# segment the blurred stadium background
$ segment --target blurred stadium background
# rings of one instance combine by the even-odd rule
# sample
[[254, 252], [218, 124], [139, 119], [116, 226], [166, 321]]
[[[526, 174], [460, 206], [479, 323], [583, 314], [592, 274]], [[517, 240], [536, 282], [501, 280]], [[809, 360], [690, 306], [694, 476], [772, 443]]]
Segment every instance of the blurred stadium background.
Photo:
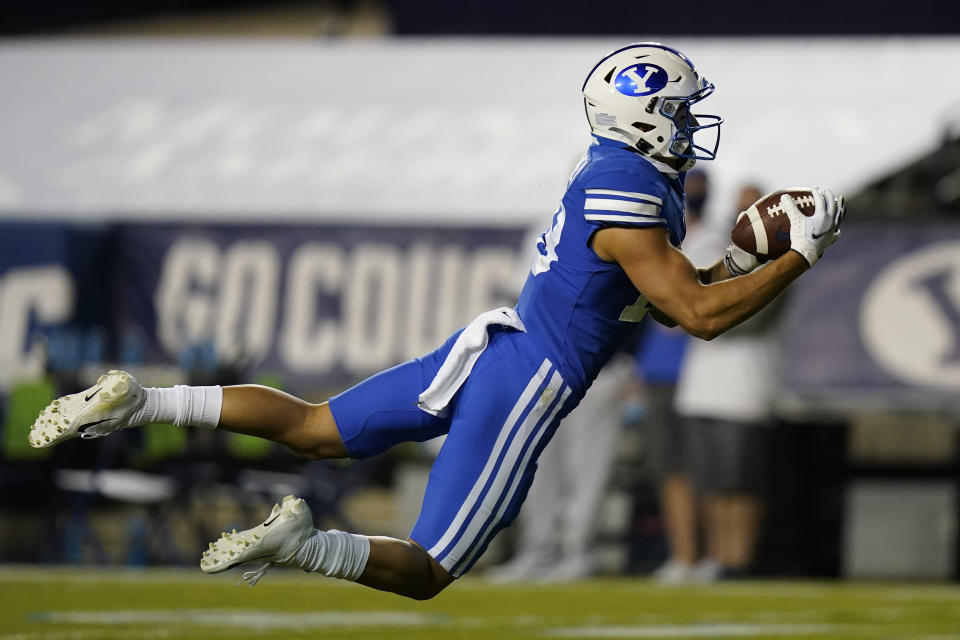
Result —
[[[960, 84], [960, 7], [935, 1], [859, 3], [815, 1], [787, 9], [749, 0], [665, 5], [609, 0], [595, 2], [370, 0], [273, 2], [6, 2], [0, 18], [0, 564], [0, 638], [291, 636], [334, 629], [351, 637], [506, 637], [960, 637], [954, 582], [959, 576], [960, 459], [956, 435], [960, 393]], [[173, 571], [127, 574], [103, 568], [195, 566], [201, 549], [224, 528], [254, 523], [277, 496], [293, 492], [308, 498], [321, 525], [404, 537], [415, 519], [430, 460], [430, 447], [412, 446], [360, 463], [305, 462], [269, 442], [155, 426], [36, 452], [26, 442], [29, 425], [50, 398], [89, 385], [104, 369], [121, 366], [149, 385], [258, 381], [319, 401], [371, 373], [426, 351], [479, 311], [513, 302], [529, 260], [529, 233], [545, 228], [570, 171], [589, 139], [578, 89], [600, 55], [627, 41], [663, 39], [686, 52], [719, 88], [706, 109], [726, 117], [718, 162], [704, 164], [713, 185], [709, 207], [721, 215], [747, 180], [771, 186], [822, 184], [848, 195], [850, 212], [841, 244], [791, 290], [781, 336], [784, 363], [763, 533], [755, 569], [768, 585], [662, 591], [638, 579], [663, 560], [665, 550], [654, 490], [646, 476], [642, 438], [628, 430], [602, 514], [603, 572], [627, 580], [512, 591], [475, 584], [419, 607], [308, 576], [259, 587], [264, 599], [228, 589], [229, 580]], [[322, 611], [367, 612], [274, 625], [269, 610]], [[126, 607], [132, 617], [83, 617], [83, 612]], [[512, 538], [504, 534], [488, 560], [505, 558]], [[894, 581], [886, 586], [852, 586], [862, 578]]]

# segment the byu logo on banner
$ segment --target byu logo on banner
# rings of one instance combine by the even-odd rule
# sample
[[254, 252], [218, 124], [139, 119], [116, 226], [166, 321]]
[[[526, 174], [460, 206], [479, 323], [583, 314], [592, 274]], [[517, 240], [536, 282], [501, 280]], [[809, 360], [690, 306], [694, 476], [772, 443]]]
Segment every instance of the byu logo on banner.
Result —
[[884, 371], [900, 380], [911, 384], [960, 389], [960, 242], [953, 241], [928, 246], [904, 256], [879, 273], [864, 295], [860, 313], [860, 326], [863, 342], [869, 354]]

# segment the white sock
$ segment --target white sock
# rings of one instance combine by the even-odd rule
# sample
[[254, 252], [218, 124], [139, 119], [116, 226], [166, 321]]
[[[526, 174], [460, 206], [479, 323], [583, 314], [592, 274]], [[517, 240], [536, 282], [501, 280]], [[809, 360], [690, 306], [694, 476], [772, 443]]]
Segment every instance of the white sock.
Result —
[[336, 530], [315, 530], [291, 557], [283, 561], [282, 565], [298, 567], [309, 572], [319, 572], [326, 576], [355, 581], [360, 577], [366, 566], [370, 551], [369, 537]]
[[143, 406], [129, 419], [129, 426], [136, 426], [154, 423], [164, 423], [176, 426], [192, 426], [210, 429], [215, 429], [219, 422], [222, 404], [222, 388], [218, 386], [196, 386], [177, 385], [172, 388], [143, 388], [146, 398]]

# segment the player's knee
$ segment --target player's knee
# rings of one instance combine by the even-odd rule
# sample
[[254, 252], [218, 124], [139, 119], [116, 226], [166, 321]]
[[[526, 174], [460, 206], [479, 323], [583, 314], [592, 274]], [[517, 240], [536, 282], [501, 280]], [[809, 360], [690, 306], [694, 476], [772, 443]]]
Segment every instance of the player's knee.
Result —
[[349, 456], [343, 443], [335, 421], [327, 403], [309, 406], [304, 423], [301, 436], [297, 441], [295, 447], [299, 454], [312, 459], [344, 458]]
[[417, 543], [408, 539], [412, 549], [418, 550], [426, 564], [415, 584], [407, 595], [416, 600], [429, 600], [436, 596], [455, 580], [453, 576], [445, 569]]
[[312, 441], [296, 448], [298, 453], [309, 459], [316, 460], [346, 458], [348, 454], [341, 443], [337, 443], [321, 441]]
[[413, 599], [420, 601], [428, 600], [433, 598], [443, 591], [452, 581], [439, 578], [419, 585], [410, 595]]
[[322, 460], [334, 457], [329, 455], [325, 446], [315, 446], [311, 445], [307, 446], [297, 447], [296, 452], [302, 456], [312, 460]]

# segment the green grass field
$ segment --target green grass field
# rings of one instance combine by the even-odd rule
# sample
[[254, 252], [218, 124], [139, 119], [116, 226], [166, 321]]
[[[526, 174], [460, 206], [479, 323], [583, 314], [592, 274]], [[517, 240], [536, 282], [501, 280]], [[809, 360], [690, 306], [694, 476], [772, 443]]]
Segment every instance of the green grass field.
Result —
[[211, 577], [192, 570], [156, 570], [142, 571], [0, 567], [0, 640], [29, 640], [263, 638], [433, 639], [594, 638], [692, 639], [717, 638], [960, 640], [960, 586], [946, 585], [755, 581], [699, 587], [660, 587], [648, 581], [632, 579], [595, 580], [569, 585], [493, 585], [478, 579], [462, 579], [433, 601], [417, 602], [312, 575], [280, 571], [270, 572], [256, 588], [236, 587], [237, 571]]

